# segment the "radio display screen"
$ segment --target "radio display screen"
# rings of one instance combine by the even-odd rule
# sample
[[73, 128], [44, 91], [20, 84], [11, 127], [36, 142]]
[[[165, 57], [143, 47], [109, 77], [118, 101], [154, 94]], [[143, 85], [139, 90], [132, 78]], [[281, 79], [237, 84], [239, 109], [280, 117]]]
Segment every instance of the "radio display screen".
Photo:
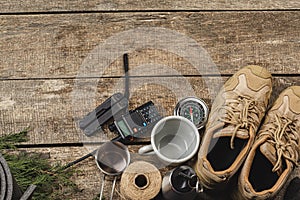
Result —
[[122, 120], [121, 120], [117, 122], [117, 124], [119, 128], [122, 132], [125, 137], [130, 135], [131, 134], [124, 121]]

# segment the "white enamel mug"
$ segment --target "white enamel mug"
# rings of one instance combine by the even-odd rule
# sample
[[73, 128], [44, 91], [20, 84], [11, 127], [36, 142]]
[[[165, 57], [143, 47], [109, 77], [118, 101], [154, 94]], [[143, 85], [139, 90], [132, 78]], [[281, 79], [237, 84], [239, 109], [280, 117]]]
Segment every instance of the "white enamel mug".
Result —
[[140, 148], [138, 152], [142, 155], [148, 155], [155, 154], [163, 161], [170, 164], [178, 164], [186, 162], [194, 156], [198, 150], [200, 142], [200, 136], [198, 130], [194, 124], [186, 118], [179, 116], [170, 116], [162, 119], [154, 126], [151, 135], [151, 144]]

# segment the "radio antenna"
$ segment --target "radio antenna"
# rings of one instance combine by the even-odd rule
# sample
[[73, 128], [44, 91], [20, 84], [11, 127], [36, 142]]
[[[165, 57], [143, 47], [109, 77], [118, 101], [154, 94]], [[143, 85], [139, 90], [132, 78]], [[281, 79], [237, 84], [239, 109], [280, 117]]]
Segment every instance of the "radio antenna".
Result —
[[129, 91], [129, 78], [128, 74], [129, 68], [128, 58], [128, 54], [127, 53], [123, 55], [123, 62], [125, 77], [125, 89], [124, 93], [125, 99], [126, 97], [129, 101], [130, 92]]
[[[125, 76], [125, 87], [124, 96], [128, 101], [129, 99], [129, 78], [128, 74], [129, 68], [128, 59], [128, 55], [127, 53], [123, 55], [123, 65]], [[67, 165], [62, 168], [65, 169], [66, 169], [88, 158], [95, 155], [97, 149], [76, 160], [67, 164]], [[117, 137], [112, 140], [113, 141], [118, 141], [123, 138], [120, 136]], [[93, 120], [95, 116], [96, 117], [98, 121], [97, 120], [97, 124], [99, 124], [99, 120], [95, 113], [92, 114], [93, 118], [92, 118]], [[111, 99], [107, 104], [111, 106]], [[126, 105], [126, 109], [128, 109], [128, 105]], [[90, 124], [89, 118], [88, 121]], [[111, 107], [108, 108], [111, 109]], [[101, 110], [100, 107], [99, 109]], [[105, 122], [107, 121], [106, 119]], [[86, 124], [85, 122], [84, 124]], [[97, 108], [96, 109], [97, 111]]]

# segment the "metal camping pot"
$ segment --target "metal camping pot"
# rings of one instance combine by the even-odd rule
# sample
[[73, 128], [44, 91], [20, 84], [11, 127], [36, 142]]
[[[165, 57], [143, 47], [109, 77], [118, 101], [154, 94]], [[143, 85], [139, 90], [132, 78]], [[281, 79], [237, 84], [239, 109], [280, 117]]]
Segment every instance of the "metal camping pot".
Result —
[[110, 198], [112, 200], [113, 195], [117, 178], [118, 174], [119, 175], [126, 169], [129, 164], [130, 160], [130, 154], [128, 149], [126, 146], [119, 142], [113, 141], [109, 141], [100, 146], [95, 155], [96, 163], [98, 167], [101, 171], [103, 174], [101, 183], [100, 200], [102, 200], [103, 193], [105, 182], [105, 177], [106, 175], [113, 176], [115, 176], [114, 177]]
[[198, 178], [196, 174], [192, 168], [188, 166], [180, 166], [170, 171], [164, 176], [162, 184], [162, 193], [164, 198], [170, 200], [171, 200], [194, 199], [198, 193], [202, 192], [203, 190], [199, 183]]

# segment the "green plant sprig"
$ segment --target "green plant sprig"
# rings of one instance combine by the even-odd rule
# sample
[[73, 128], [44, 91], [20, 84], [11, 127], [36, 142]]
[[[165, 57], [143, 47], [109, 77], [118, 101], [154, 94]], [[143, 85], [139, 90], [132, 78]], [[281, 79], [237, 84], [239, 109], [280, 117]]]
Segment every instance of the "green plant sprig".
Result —
[[[9, 166], [11, 171], [22, 190], [25, 191], [28, 186], [32, 184], [38, 185], [34, 193], [33, 199], [39, 200], [58, 199], [63, 199], [74, 192], [78, 191], [76, 184], [70, 179], [76, 171], [74, 169], [62, 170], [63, 166], [56, 164], [53, 166], [48, 160], [43, 157], [41, 153], [31, 153], [24, 151], [18, 151], [15, 145], [18, 143], [27, 141], [27, 135], [28, 131], [26, 130], [19, 133], [6, 135], [7, 136], [0, 137], [0, 152], [6, 160]], [[12, 149], [15, 151], [8, 151], [8, 149]]]

